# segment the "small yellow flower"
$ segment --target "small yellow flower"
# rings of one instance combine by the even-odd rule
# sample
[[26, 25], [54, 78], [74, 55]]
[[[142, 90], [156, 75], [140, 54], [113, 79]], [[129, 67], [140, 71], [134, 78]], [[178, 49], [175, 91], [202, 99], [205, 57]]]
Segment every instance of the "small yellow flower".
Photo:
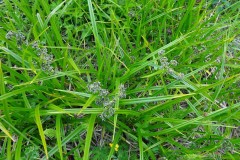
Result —
[[[117, 143], [115, 146], [115, 151], [118, 151], [119, 145]], [[110, 142], [109, 145], [112, 149], [113, 145], [112, 142], [111, 144]]]

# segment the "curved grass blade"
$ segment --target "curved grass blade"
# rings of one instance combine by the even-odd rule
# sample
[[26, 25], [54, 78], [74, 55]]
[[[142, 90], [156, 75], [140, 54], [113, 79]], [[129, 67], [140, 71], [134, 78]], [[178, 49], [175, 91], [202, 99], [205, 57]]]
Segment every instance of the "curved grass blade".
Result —
[[[21, 155], [22, 151], [21, 151], [23, 143], [22, 144], [23, 140], [23, 136], [20, 136], [18, 139], [16, 146], [15, 155], [15, 160], [17, 160], [21, 159]], [[24, 135], [26, 133], [26, 129], [23, 133]]]
[[97, 97], [95, 95], [91, 95], [91, 97], [89, 97], [89, 98], [83, 106], [81, 110], [79, 111], [78, 115], [82, 113], [86, 108], [90, 106], [95, 99]]
[[48, 158], [48, 156], [47, 145], [43, 129], [42, 124], [40, 117], [40, 115], [39, 106], [37, 106], [35, 110], [35, 119], [39, 132], [42, 142], [42, 143], [47, 160]]
[[0, 121], [0, 131], [1, 129], [3, 133], [4, 132], [11, 140], [12, 138], [12, 141], [15, 141], [9, 132]]
[[3, 47], [0, 47], [0, 50], [2, 50], [6, 52], [6, 53], [10, 55], [14, 58], [21, 63], [25, 63], [24, 64], [28, 69], [30, 67], [28, 62], [25, 60], [24, 60], [18, 55], [13, 52], [7, 48]]

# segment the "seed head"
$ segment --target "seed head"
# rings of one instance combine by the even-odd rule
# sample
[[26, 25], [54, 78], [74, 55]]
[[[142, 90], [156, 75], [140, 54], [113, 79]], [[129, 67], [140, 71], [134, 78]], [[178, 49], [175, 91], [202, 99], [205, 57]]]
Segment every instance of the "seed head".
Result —
[[115, 99], [111, 100], [109, 100], [108, 98], [103, 101], [103, 106], [106, 107], [114, 107], [115, 103]]
[[41, 51], [42, 54], [44, 55], [48, 54], [48, 52], [47, 48], [43, 48]]
[[163, 55], [165, 52], [165, 50], [160, 50], [158, 53], [159, 56]]
[[23, 42], [25, 39], [25, 37], [23, 33], [19, 32], [17, 33], [16, 34], [16, 38], [18, 41]]
[[184, 78], [184, 74], [182, 73], [178, 73], [177, 79], [180, 80], [182, 80]]
[[39, 49], [38, 41], [34, 41], [32, 45], [32, 48], [37, 49]]
[[101, 90], [101, 83], [99, 82], [95, 82], [93, 83], [88, 85], [87, 87], [90, 93], [96, 94], [97, 93]]
[[161, 62], [162, 69], [163, 68], [169, 69], [167, 68], [169, 68], [169, 64], [166, 60], [166, 62]]
[[5, 38], [9, 40], [10, 39], [16, 34], [12, 31], [8, 31], [5, 37]]
[[171, 60], [170, 63], [170, 65], [175, 66], [177, 66], [178, 62], [175, 60]]
[[50, 72], [52, 72], [53, 74], [54, 70], [54, 69], [50, 64], [46, 63], [42, 63], [41, 67], [43, 71]]
[[171, 68], [168, 68], [168, 73], [171, 75], [173, 75], [175, 71]]
[[120, 84], [119, 89], [119, 98], [126, 98], [126, 89], [124, 85], [125, 84]]
[[168, 58], [166, 57], [162, 57], [160, 60], [161, 63], [167, 62], [168, 60]]
[[109, 93], [110, 92], [106, 89], [100, 89], [99, 94], [99, 96], [103, 97], [108, 95]]
[[103, 121], [104, 121], [114, 115], [115, 111], [115, 109], [111, 107], [104, 107], [103, 111], [100, 115], [100, 117], [102, 120]]

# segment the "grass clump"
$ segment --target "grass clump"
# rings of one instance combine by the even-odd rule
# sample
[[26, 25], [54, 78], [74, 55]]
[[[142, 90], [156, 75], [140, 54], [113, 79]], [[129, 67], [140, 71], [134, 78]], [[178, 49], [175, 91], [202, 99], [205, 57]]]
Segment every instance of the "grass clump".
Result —
[[0, 126], [1, 133], [0, 142], [0, 159], [100, 159], [185, 159], [238, 159], [240, 155], [240, 124], [239, 120], [240, 110], [240, 55], [239, 2], [234, 0], [230, 1], [224, 0], [178, 0], [161, 1], [157, 0], [145, 1], [121, 0], [105, 1], [95, 0], [45, 1], [39, 0], [31, 1], [15, 1], [2, 0], [0, 4]]

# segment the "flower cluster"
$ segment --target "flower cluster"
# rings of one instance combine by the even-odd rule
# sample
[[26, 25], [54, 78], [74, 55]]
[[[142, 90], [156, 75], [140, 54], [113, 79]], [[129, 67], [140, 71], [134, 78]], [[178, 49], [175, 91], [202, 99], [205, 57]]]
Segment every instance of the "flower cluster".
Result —
[[13, 31], [8, 31], [5, 37], [5, 38], [9, 40], [13, 38], [15, 34]]
[[101, 87], [101, 83], [99, 82], [95, 82], [91, 84], [87, 84], [89, 85], [87, 87], [89, 92], [94, 94], [99, 93], [102, 88]]
[[48, 52], [46, 48], [43, 48], [39, 54], [41, 58], [42, 62], [41, 67], [43, 71], [47, 71], [53, 73], [55, 71], [53, 67], [52, 65], [51, 67], [52, 61], [53, 63], [54, 58], [52, 54], [48, 54]]
[[161, 65], [160, 68], [163, 69], [170, 69], [170, 67], [175, 66], [179, 65], [177, 64], [179, 63], [175, 60], [171, 60], [169, 61], [167, 57], [161, 57], [160, 60]]
[[9, 40], [16, 39], [18, 47], [20, 48], [20, 44], [21, 45], [26, 42], [25, 41], [26, 38], [23, 33], [19, 32], [8, 31], [6, 35], [5, 34], [5, 38]]
[[126, 98], [126, 89], [124, 85], [122, 84], [120, 84], [119, 87], [119, 91], [118, 95], [119, 93], [119, 98]]
[[109, 118], [114, 115], [115, 111], [114, 107], [116, 102], [116, 99], [119, 98], [125, 98], [126, 96], [126, 89], [124, 85], [122, 84], [120, 84], [118, 89], [118, 93], [114, 96], [109, 95], [109, 91], [107, 89], [103, 89], [100, 82], [94, 82], [92, 83], [87, 85], [88, 91], [93, 94], [95, 94], [99, 97], [95, 100], [95, 104], [99, 106], [103, 107], [103, 111], [100, 115], [100, 117], [103, 121]]
[[[174, 67], [178, 65], [178, 62], [175, 60], [171, 60], [169, 61], [167, 57], [164, 56], [160, 58], [160, 62], [161, 64], [160, 69], [164, 69], [168, 71], [166, 72], [178, 80], [180, 80], [184, 78], [184, 74], [183, 73], [179, 73], [173, 70], [175, 69], [171, 68]], [[163, 50], [159, 52], [158, 55], [161, 56], [166, 52]]]
[[18, 45], [22, 45], [25, 41], [25, 35], [24, 37], [23, 33], [19, 32], [15, 34], [17, 42]]
[[236, 59], [240, 60], [240, 49], [239, 51], [240, 45], [240, 36], [236, 36], [238, 37], [235, 37], [233, 41], [229, 44], [227, 57], [230, 59], [232, 58], [236, 58]]
[[[116, 152], [117, 150], [118, 152], [119, 146], [117, 143], [114, 148]], [[113, 145], [112, 142], [111, 144], [110, 142], [109, 145], [112, 149]]]
[[113, 116], [115, 112], [115, 109], [111, 107], [104, 107], [103, 111], [100, 115], [100, 117], [102, 120], [103, 121], [104, 121], [109, 118]]
[[202, 45], [198, 46], [192, 46], [193, 52], [193, 53], [197, 55], [198, 54], [205, 52], [207, 50], [207, 46], [205, 45]]
[[[48, 49], [46, 47], [42, 48], [39, 47], [39, 43], [41, 42], [38, 41], [34, 41], [31, 46], [37, 53], [37, 56], [40, 57], [40, 61], [41, 69], [46, 72], [54, 73], [55, 71], [54, 67], [51, 65], [54, 60], [54, 58], [53, 54], [48, 53]], [[37, 65], [37, 63], [34, 64]]]
[[161, 50], [158, 52], [158, 56], [161, 57], [165, 52], [165, 50]]
[[110, 99], [108, 96], [109, 92], [107, 89], [103, 89], [100, 82], [95, 82], [91, 84], [89, 84], [87, 85], [88, 91], [93, 94], [97, 94], [98, 96], [98, 97], [95, 102], [97, 104], [95, 105], [101, 106], [103, 107], [103, 111], [100, 115], [100, 117], [103, 121], [111, 117], [115, 113], [115, 109], [113, 108], [115, 104], [115, 100], [114, 98]]
[[180, 72], [180, 73], [177, 74], [177, 78], [178, 80], [182, 80], [183, 79], [185, 75], [184, 74]]
[[177, 64], [179, 63], [175, 60], [171, 60], [170, 63], [170, 65], [175, 66], [179, 65]]
[[100, 115], [100, 118], [104, 121], [109, 118], [113, 116], [115, 112], [114, 105], [115, 107], [115, 98], [110, 98], [105, 96], [103, 97], [99, 97], [96, 101], [95, 103], [98, 105], [103, 107], [103, 111]]
[[40, 48], [39, 41], [35, 41], [30, 45], [26, 39], [26, 38], [23, 33], [19, 32], [17, 32], [9, 31], [5, 36], [5, 38], [9, 40], [13, 40], [15, 39], [17, 43], [18, 48], [21, 49], [21, 47], [24, 43], [28, 48], [29, 46], [34, 50], [38, 57], [40, 57], [40, 62], [33, 61], [33, 64], [36, 66], [40, 65], [42, 70], [46, 72], [50, 72], [51, 73], [55, 72], [55, 70], [53, 66], [52, 65], [53, 60], [54, 62], [54, 58], [53, 54], [48, 53], [48, 49], [46, 47], [42, 48]]
[[166, 57], [162, 57], [160, 60], [162, 70], [163, 69], [167, 69], [169, 66], [168, 58]]
[[179, 72], [179, 73], [175, 71], [171, 68], [168, 68], [168, 74], [172, 76], [173, 77], [178, 80], [182, 80], [184, 77], [185, 76], [184, 73]]

